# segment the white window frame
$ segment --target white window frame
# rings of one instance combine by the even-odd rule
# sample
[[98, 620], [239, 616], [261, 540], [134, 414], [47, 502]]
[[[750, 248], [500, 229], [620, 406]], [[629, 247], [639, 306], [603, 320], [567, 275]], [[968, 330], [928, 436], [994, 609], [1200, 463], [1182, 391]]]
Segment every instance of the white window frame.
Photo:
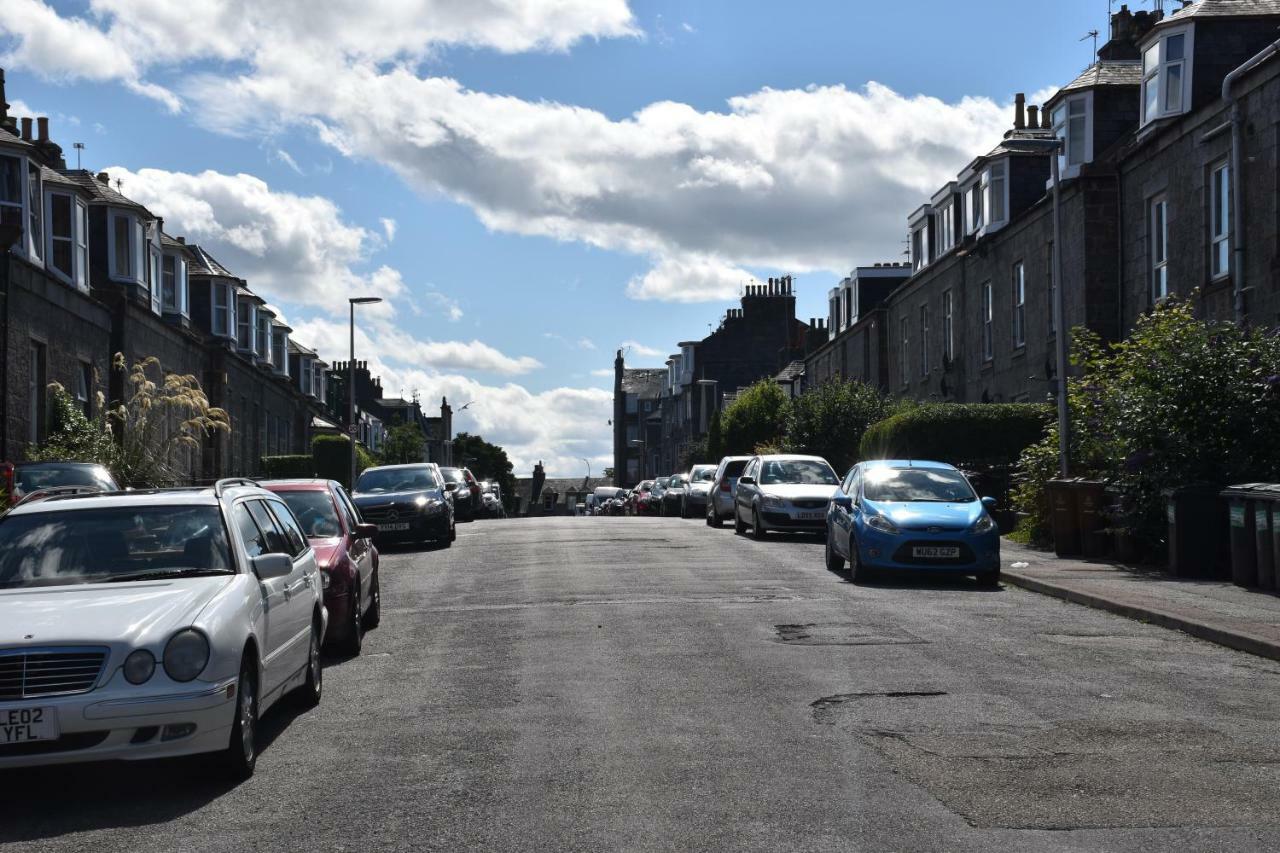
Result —
[[271, 333], [273, 338], [272, 361], [276, 373], [284, 377], [289, 377], [288, 352], [288, 334], [284, 327], [273, 323]]
[[1209, 171], [1208, 192], [1209, 199], [1208, 218], [1210, 250], [1209, 270], [1211, 279], [1218, 280], [1228, 277], [1231, 271], [1231, 233], [1230, 180], [1229, 163], [1225, 160], [1211, 166]]
[[[142, 244], [144, 237], [143, 227], [138, 214], [113, 208], [108, 210], [108, 273], [111, 280], [124, 283], [139, 285], [145, 285], [145, 275], [143, 263], [144, 251]], [[127, 269], [123, 272], [118, 271], [119, 260], [116, 239], [118, 221], [124, 221], [127, 237], [126, 258]]]
[[909, 331], [909, 322], [907, 317], [901, 317], [899, 321], [899, 330], [901, 339], [900, 344], [900, 355], [901, 359], [900, 370], [900, 378], [902, 386], [908, 385], [910, 381], [909, 356], [910, 352]]
[[75, 286], [82, 291], [88, 292], [90, 288], [89, 275], [89, 239], [88, 206], [83, 199], [77, 196], [74, 199], [74, 208], [76, 240], [73, 248], [74, 252]]
[[937, 257], [943, 255], [954, 247], [955, 224], [954, 220], [955, 212], [955, 200], [950, 200], [937, 207], [936, 217], [939, 233], [937, 241]]
[[[26, 158], [18, 155], [5, 153], [0, 155], [0, 160], [10, 161], [16, 170], [15, 174], [17, 180], [15, 188], [17, 197], [16, 201], [0, 199], [0, 207], [13, 211], [9, 216], [17, 219], [16, 224], [23, 228], [24, 234], [27, 230], [28, 212], [27, 176], [28, 171]], [[24, 240], [24, 245], [15, 247], [23, 255], [27, 254]]]
[[[980, 234], [984, 235], [998, 230], [1007, 224], [1009, 215], [1009, 158], [1005, 157], [991, 161], [982, 171], [980, 182], [984, 215], [987, 219], [980, 228]], [[997, 209], [1001, 215], [996, 217]]]
[[[237, 341], [237, 298], [234, 284], [226, 281], [213, 280], [210, 284], [210, 331], [214, 336]], [[219, 320], [219, 310], [225, 315], [220, 328]], [[220, 294], [225, 298], [220, 302], [219, 298]]]
[[918, 309], [920, 344], [920, 359], [919, 374], [921, 378], [927, 378], [929, 374], [929, 350], [930, 320], [928, 303], [920, 304]]
[[1014, 263], [1011, 271], [1012, 279], [1012, 322], [1013, 342], [1014, 350], [1026, 345], [1026, 314], [1025, 310], [1026, 296], [1025, 263], [1020, 260]]
[[[1142, 48], [1142, 81], [1140, 98], [1141, 122], [1143, 126], [1159, 119], [1180, 115], [1189, 111], [1192, 91], [1192, 58], [1194, 54], [1194, 25], [1189, 24], [1184, 27], [1162, 31], [1158, 39]], [[1178, 68], [1179, 86], [1176, 106], [1170, 107], [1172, 87], [1168, 85], [1171, 69]], [[1168, 57], [1170, 39], [1182, 37], [1182, 55], [1172, 60]], [[1153, 96], [1155, 101], [1154, 110], [1149, 102]]]
[[[241, 352], [256, 355], [258, 350], [257, 339], [258, 330], [257, 317], [257, 307], [253, 299], [237, 294], [236, 299], [237, 304], [235, 337], [237, 349]], [[241, 331], [248, 331], [247, 341], [242, 340]]]
[[[1053, 132], [1062, 145], [1058, 156], [1059, 162], [1060, 178], [1064, 180], [1078, 177], [1082, 165], [1093, 162], [1093, 139], [1094, 92], [1088, 91], [1075, 95], [1069, 96], [1056, 106], [1052, 112]], [[1080, 139], [1077, 145], [1073, 140], [1071, 130], [1079, 128]]]
[[[77, 196], [74, 192], [46, 191], [45, 200], [46, 221], [44, 230], [46, 243], [45, 250], [46, 263], [45, 268], [50, 274], [66, 283], [79, 288], [83, 280], [77, 256], [80, 223], [78, 217]], [[54, 204], [55, 198], [67, 202], [70, 232], [64, 236], [54, 235]], [[66, 271], [54, 266], [55, 243], [65, 243], [68, 247], [71, 270]]]
[[1170, 292], [1168, 276], [1168, 201], [1164, 193], [1151, 197], [1148, 203], [1148, 252], [1150, 264], [1151, 288], [1153, 302], [1168, 296]]
[[147, 280], [146, 284], [149, 294], [149, 299], [152, 311], [158, 316], [163, 313], [160, 284], [163, 252], [158, 244], [158, 228], [153, 222], [147, 226]]
[[45, 249], [44, 242], [45, 223], [44, 218], [43, 189], [39, 165], [34, 161], [28, 159], [26, 189], [28, 209], [25, 240], [28, 248], [28, 260], [41, 265]]
[[954, 316], [953, 291], [949, 288], [942, 292], [944, 361], [950, 364], [954, 359], [955, 352], [954, 345]]
[[992, 282], [988, 281], [982, 285], [982, 332], [981, 341], [983, 362], [989, 362], [993, 360], [994, 353], [993, 338], [993, 307], [994, 295]]
[[257, 322], [256, 355], [261, 361], [271, 364], [273, 348], [272, 335], [272, 317], [265, 311], [257, 310], [255, 314]]

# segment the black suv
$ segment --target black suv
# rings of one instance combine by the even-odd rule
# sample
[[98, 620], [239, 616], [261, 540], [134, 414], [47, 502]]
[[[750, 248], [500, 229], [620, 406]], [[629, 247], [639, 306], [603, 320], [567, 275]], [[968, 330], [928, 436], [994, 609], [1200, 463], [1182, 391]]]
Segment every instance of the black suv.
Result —
[[456, 538], [456, 531], [453, 504], [448, 495], [438, 466], [432, 462], [367, 468], [358, 476], [352, 497], [365, 521], [378, 526], [377, 542], [434, 540], [446, 547]]

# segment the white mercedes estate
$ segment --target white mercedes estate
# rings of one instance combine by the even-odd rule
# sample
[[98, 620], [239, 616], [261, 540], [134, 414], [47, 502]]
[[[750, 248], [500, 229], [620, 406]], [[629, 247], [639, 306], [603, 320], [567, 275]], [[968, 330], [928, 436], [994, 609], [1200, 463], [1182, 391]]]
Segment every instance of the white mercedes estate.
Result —
[[119, 759], [131, 760], [208, 753], [232, 776], [247, 777], [256, 765], [258, 716], [294, 688], [305, 705], [318, 704], [322, 689], [320, 650], [326, 625], [321, 576], [308, 541], [285, 502], [248, 480], [223, 480], [213, 487], [55, 496], [19, 505], [0, 519], [0, 769], [41, 764]]

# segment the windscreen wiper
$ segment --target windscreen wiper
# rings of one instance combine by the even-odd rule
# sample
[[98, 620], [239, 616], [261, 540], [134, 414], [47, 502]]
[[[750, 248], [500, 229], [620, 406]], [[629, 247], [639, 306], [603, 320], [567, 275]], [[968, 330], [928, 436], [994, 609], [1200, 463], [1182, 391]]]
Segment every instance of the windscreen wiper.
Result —
[[162, 579], [180, 577], [202, 577], [220, 575], [235, 574], [229, 570], [199, 569], [172, 569], [143, 571], [110, 576], [102, 581], [110, 583]]

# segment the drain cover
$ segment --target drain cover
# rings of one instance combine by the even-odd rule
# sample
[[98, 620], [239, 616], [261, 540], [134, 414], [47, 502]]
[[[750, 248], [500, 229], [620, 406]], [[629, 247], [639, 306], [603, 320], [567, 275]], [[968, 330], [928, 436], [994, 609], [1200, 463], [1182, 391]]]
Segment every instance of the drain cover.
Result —
[[869, 626], [864, 624], [840, 623], [825, 624], [810, 623], [775, 625], [776, 641], [791, 645], [834, 646], [894, 645], [903, 644], [924, 644], [928, 641], [900, 629], [883, 626]]

